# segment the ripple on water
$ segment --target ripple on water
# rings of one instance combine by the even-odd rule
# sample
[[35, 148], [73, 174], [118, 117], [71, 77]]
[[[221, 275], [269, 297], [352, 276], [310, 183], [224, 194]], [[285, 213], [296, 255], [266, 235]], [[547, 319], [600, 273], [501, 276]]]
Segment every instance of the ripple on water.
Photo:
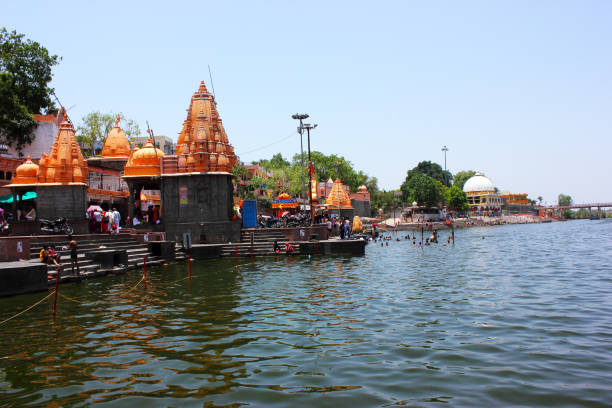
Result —
[[[184, 281], [184, 264], [150, 269], [148, 285], [127, 292], [138, 280], [135, 273], [63, 286], [61, 292], [84, 303], [60, 302], [60, 312], [53, 323], [45, 306], [3, 326], [0, 365], [0, 396], [6, 405], [88, 405], [99, 402], [114, 405], [203, 406], [243, 405], [271, 406], [417, 406], [449, 404], [453, 406], [579, 406], [608, 404], [612, 381], [612, 273], [609, 261], [612, 250], [612, 223], [585, 221], [456, 231], [456, 245], [413, 248], [410, 241], [390, 242], [389, 246], [368, 245], [365, 257], [272, 258], [234, 266], [232, 261], [193, 262], [193, 282]], [[0, 299], [0, 320], [41, 299], [39, 294]]]

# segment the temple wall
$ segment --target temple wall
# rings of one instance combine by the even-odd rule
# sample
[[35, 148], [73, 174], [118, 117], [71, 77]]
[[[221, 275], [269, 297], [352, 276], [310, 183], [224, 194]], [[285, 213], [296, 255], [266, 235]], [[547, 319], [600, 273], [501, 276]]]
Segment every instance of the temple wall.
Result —
[[37, 217], [44, 219], [55, 219], [61, 217], [69, 219], [81, 220], [85, 218], [85, 213], [87, 206], [87, 187], [84, 185], [39, 185], [36, 187], [37, 197], [36, 201], [37, 205]]
[[239, 242], [240, 232], [240, 224], [230, 220], [233, 203], [231, 174], [206, 174], [202, 175], [191, 175], [163, 176], [161, 182], [162, 208], [162, 217], [169, 240], [178, 237], [181, 241], [184, 232], [190, 232], [194, 244], [202, 242], [211, 243]]
[[360, 217], [370, 217], [370, 201], [365, 201], [353, 199], [351, 199], [351, 204], [354, 209], [354, 215], [356, 215]]

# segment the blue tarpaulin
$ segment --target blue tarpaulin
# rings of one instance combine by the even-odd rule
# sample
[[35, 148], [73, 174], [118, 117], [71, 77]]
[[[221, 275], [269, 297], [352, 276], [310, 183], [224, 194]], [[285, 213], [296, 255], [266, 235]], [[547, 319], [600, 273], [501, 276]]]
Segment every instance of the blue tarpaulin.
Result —
[[[28, 200], [36, 198], [37, 196], [36, 192], [27, 192], [22, 195], [22, 200]], [[11, 195], [7, 195], [5, 196], [1, 196], [0, 199], [0, 203], [12, 203], [13, 201], [13, 196]], [[17, 201], [19, 201], [19, 197], [17, 195]]]

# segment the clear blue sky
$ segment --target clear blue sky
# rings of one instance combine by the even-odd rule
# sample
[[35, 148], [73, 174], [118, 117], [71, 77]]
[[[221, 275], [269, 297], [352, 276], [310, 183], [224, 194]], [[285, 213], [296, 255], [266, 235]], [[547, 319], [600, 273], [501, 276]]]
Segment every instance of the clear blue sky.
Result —
[[541, 195], [551, 204], [561, 192], [572, 195], [576, 202], [612, 200], [612, 1], [442, 1], [434, 2], [338, 1], [126, 2], [82, 1], [53, 1], [3, 2], [0, 25], [25, 34], [64, 58], [56, 68], [53, 85], [65, 106], [77, 105], [69, 112], [75, 123], [88, 111], [121, 111], [144, 127], [147, 119], [158, 135], [178, 136], [191, 96], [203, 78], [209, 84], [207, 65], [211, 65], [219, 109], [231, 142], [246, 163], [279, 151], [288, 158], [300, 150], [298, 136], [264, 150], [242, 154], [290, 135], [297, 127], [290, 114], [306, 111], [319, 126], [313, 133], [312, 149], [345, 156], [358, 169], [378, 178], [381, 188], [398, 188], [408, 170], [424, 159], [443, 163], [442, 145], [448, 145], [448, 169], [454, 173], [469, 168], [485, 172], [501, 190]]

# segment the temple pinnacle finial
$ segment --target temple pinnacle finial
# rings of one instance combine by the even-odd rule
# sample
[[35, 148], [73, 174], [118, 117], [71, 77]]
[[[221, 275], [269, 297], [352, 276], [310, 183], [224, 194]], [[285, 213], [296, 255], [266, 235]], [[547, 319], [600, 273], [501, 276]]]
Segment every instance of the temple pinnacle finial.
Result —
[[120, 118], [120, 114], [117, 114], [116, 119], [115, 127], [119, 127], [119, 123], [121, 119]]
[[198, 90], [198, 92], [202, 93], [206, 93], [208, 92], [204, 81], [201, 81], [200, 86]]

